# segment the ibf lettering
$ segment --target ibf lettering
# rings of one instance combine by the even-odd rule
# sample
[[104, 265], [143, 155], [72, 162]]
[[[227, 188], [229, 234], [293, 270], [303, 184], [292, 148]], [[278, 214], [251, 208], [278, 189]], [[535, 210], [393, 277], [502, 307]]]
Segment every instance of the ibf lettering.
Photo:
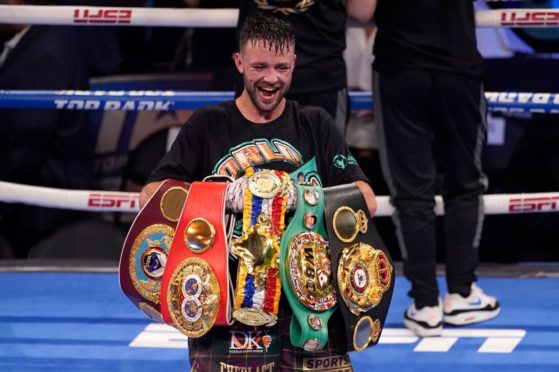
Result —
[[75, 8], [73, 15], [73, 22], [77, 24], [131, 24], [132, 10], [130, 9], [99, 8], [91, 9]]
[[532, 11], [525, 11], [517, 10], [519, 11], [503, 12], [501, 15], [501, 26], [555, 26], [559, 25], [559, 11], [550, 10]]
[[510, 199], [508, 211], [511, 212], [527, 212], [550, 211], [555, 211], [558, 209], [558, 205], [559, 197], [532, 197], [530, 198], [518, 198]]
[[99, 208], [119, 208], [128, 207], [133, 209], [139, 207], [139, 201], [138, 196], [132, 195], [113, 194], [95, 193], [91, 193], [88, 200], [88, 207]]

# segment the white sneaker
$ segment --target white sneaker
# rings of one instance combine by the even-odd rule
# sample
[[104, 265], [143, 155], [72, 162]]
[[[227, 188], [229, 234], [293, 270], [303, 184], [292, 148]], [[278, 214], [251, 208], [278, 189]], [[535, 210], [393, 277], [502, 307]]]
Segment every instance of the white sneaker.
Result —
[[468, 297], [464, 297], [459, 294], [454, 293], [446, 295], [444, 299], [444, 322], [454, 325], [463, 325], [480, 322], [494, 318], [500, 313], [500, 304], [496, 298], [485, 294], [476, 284], [472, 284], [471, 288], [471, 292]]
[[443, 312], [441, 300], [439, 298], [439, 302], [437, 306], [428, 307], [424, 307], [418, 310], [413, 302], [406, 310], [404, 314], [404, 325], [413, 333], [417, 336], [423, 337], [440, 336], [442, 333], [442, 328]]

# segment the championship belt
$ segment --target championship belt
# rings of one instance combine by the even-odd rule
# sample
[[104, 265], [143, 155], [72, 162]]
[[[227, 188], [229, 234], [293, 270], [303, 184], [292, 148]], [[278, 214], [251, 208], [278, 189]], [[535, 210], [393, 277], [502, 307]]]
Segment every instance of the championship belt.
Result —
[[130, 228], [124, 243], [120, 258], [119, 273], [120, 286], [125, 294], [134, 304], [155, 321], [162, 323], [160, 304], [160, 298], [161, 282], [177, 224], [187, 196], [190, 184], [182, 181], [170, 179], [162, 183], [136, 217]]
[[287, 195], [286, 190], [289, 183], [289, 175], [285, 172], [274, 170], [259, 170], [251, 167], [246, 169], [245, 174], [247, 182], [244, 192], [243, 225], [243, 235], [231, 244], [231, 253], [239, 259], [236, 290], [235, 308], [233, 314], [233, 318], [244, 324], [253, 326], [274, 325], [277, 321], [281, 291], [281, 282], [279, 270], [279, 253], [281, 236], [285, 228], [285, 223], [284, 219], [287, 205]]
[[230, 315], [232, 294], [230, 288], [228, 261], [227, 237], [224, 220], [225, 216], [225, 198], [228, 182], [194, 182], [190, 188], [189, 195], [179, 221], [161, 288], [162, 317], [165, 322], [175, 327], [188, 337], [196, 338], [206, 334], [213, 325], [231, 325]]
[[394, 282], [394, 276], [391, 258], [368, 213], [367, 203], [356, 184], [348, 184], [324, 189], [326, 207], [325, 211], [333, 268], [335, 286], [346, 330], [346, 349], [360, 351], [378, 343], [391, 300]]
[[323, 222], [324, 197], [320, 187], [314, 186], [296, 185], [297, 199], [297, 207], [281, 242], [280, 261], [282, 285], [288, 301], [293, 311], [290, 328], [290, 338], [293, 345], [308, 351], [321, 350], [325, 345], [328, 338], [328, 321], [335, 308], [337, 300], [333, 283], [332, 269], [329, 249]]

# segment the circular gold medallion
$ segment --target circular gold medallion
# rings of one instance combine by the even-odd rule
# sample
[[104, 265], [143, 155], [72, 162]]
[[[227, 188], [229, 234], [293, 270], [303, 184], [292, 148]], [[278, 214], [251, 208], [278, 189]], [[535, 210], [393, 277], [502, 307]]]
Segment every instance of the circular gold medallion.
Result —
[[289, 274], [289, 281], [294, 293], [302, 304], [316, 311], [323, 311], [331, 308], [335, 305], [337, 300], [332, 280], [332, 270], [328, 242], [320, 235], [311, 231], [300, 233], [294, 236], [289, 244], [289, 249], [286, 263]]
[[164, 193], [160, 201], [160, 209], [163, 216], [167, 219], [172, 222], [176, 222], [179, 220], [183, 207], [185, 203], [188, 192], [185, 188], [179, 187], [171, 187]]
[[351, 312], [356, 315], [369, 310], [380, 303], [383, 295], [389, 288], [391, 284], [393, 269], [389, 261], [384, 252], [364, 243], [358, 243], [343, 249], [339, 259], [337, 274], [337, 282], [339, 291], [342, 298]]
[[262, 198], [268, 199], [274, 197], [282, 188], [283, 184], [281, 180], [273, 171], [267, 170], [261, 170], [263, 171], [258, 171], [248, 178], [248, 187], [251, 192], [255, 195]]
[[212, 247], [215, 239], [216, 231], [214, 227], [210, 222], [203, 218], [193, 218], [190, 222], [185, 230], [185, 245], [194, 253], [200, 254]]
[[220, 287], [216, 275], [207, 262], [196, 257], [191, 257], [183, 261], [175, 270], [170, 281], [168, 291], [167, 304], [174, 326], [187, 336], [194, 338], [200, 337], [209, 331], [216, 321], [220, 300]]
[[129, 270], [132, 283], [137, 292], [146, 299], [154, 303], [159, 304], [161, 279], [163, 274], [175, 231], [170, 226], [163, 224], [155, 224], [147, 227], [138, 234], [133, 243], [131, 249], [129, 261]]
[[334, 214], [332, 223], [335, 235], [341, 242], [349, 243], [353, 241], [357, 236], [359, 232], [366, 233], [368, 226], [368, 219], [365, 213], [361, 209], [356, 212], [355, 213], [351, 207], [343, 206], [337, 209]]
[[369, 345], [372, 340], [374, 333], [374, 323], [371, 317], [365, 316], [360, 318], [355, 326], [353, 334], [353, 346], [356, 351], [361, 351], [365, 349]]

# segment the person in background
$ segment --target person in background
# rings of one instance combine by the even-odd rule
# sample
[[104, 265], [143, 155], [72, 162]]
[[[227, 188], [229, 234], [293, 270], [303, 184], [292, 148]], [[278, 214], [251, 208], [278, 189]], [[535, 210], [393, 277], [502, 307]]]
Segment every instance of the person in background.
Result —
[[[378, 149], [374, 119], [373, 110], [351, 110], [348, 122], [346, 139], [351, 151], [369, 179], [374, 182], [374, 188], [377, 193], [388, 194], [380, 169], [380, 164], [378, 160]], [[371, 65], [374, 59], [372, 53], [376, 31], [374, 27], [367, 26], [365, 27], [349, 27], [346, 32], [346, 48], [344, 52], [344, 58], [346, 63], [348, 84], [350, 91], [359, 92], [372, 92], [372, 74]]]
[[[351, 155], [333, 120], [323, 109], [310, 106], [300, 106], [297, 102], [284, 98], [290, 86], [295, 65], [295, 37], [293, 29], [289, 24], [279, 19], [262, 15], [256, 15], [246, 19], [240, 31], [240, 50], [234, 54], [235, 67], [243, 77], [244, 87], [242, 94], [233, 101], [228, 101], [216, 106], [207, 106], [196, 111], [182, 128], [174, 144], [150, 176], [140, 195], [140, 204], [144, 205], [163, 181], [171, 177], [189, 182], [198, 181], [211, 174], [223, 175], [238, 179], [244, 175], [245, 170], [241, 165], [232, 173], [232, 167], [219, 166], [233, 162], [240, 146], [254, 148], [280, 142], [289, 149], [271, 158], [252, 156], [249, 165], [267, 169], [275, 169], [292, 173], [311, 160], [316, 160], [318, 174], [324, 187], [353, 182], [360, 188], [367, 202], [370, 214], [374, 215], [376, 208], [375, 197], [366, 177]], [[306, 371], [308, 361], [324, 358], [336, 359], [343, 370], [352, 370], [349, 356], [341, 349], [338, 322], [330, 320], [329, 341], [322, 351], [309, 352], [293, 347], [289, 340], [291, 312], [284, 296], [280, 306], [279, 323], [271, 327], [249, 327], [237, 322], [232, 327], [214, 327], [204, 336], [189, 340], [189, 354], [192, 371], [249, 370]], [[230, 348], [237, 335], [248, 334], [269, 334], [272, 343], [261, 353], [239, 354]], [[335, 166], [335, 158], [343, 157], [348, 160], [344, 167]]]
[[[482, 82], [482, 59], [476, 47], [475, 27], [473, 5], [470, 0], [460, 0], [449, 2], [434, 0], [365, 0], [347, 12], [363, 22], [370, 20], [373, 15], [378, 29], [374, 49], [373, 78], [374, 106], [382, 168], [396, 211], [393, 216], [404, 262], [404, 274], [411, 283], [410, 297], [414, 300], [404, 313], [404, 325], [418, 336], [437, 336], [442, 334], [442, 324], [462, 325], [491, 319], [499, 315], [500, 305], [496, 298], [485, 294], [476, 283], [477, 252], [482, 230], [484, 213], [483, 194], [487, 187], [487, 180], [481, 165], [481, 152], [486, 136], [486, 107]], [[444, 201], [444, 239], [448, 295], [441, 302], [436, 274], [436, 254], [437, 240], [435, 206], [435, 195], [439, 191]], [[438, 164], [443, 175], [439, 179]]]
[[[90, 189], [93, 185], [93, 155], [95, 134], [89, 126], [87, 111], [32, 109], [2, 109], [0, 113], [0, 136], [3, 140], [0, 149], [0, 180], [15, 183], [65, 189]], [[99, 58], [98, 48], [93, 48], [92, 43], [84, 41], [81, 28], [69, 27], [18, 25], [0, 25], [3, 43], [0, 55], [0, 90], [89, 90], [89, 76], [96, 66], [100, 72], [113, 57], [103, 59]], [[0, 203], [0, 235], [4, 239], [4, 258], [26, 258], [32, 247], [66, 224], [74, 222], [83, 215], [71, 211], [15, 204]], [[25, 0], [0, 0], [0, 5], [53, 5], [56, 1]]]
[[241, 0], [237, 30], [241, 27], [247, 17], [258, 12], [269, 14], [291, 23], [294, 27], [297, 40], [297, 57], [296, 68], [293, 75], [293, 82], [288, 98], [298, 101], [301, 105], [315, 105], [323, 108], [333, 117], [340, 132], [345, 135], [349, 111], [349, 100], [346, 73], [346, 67], [343, 55], [346, 44], [345, 36], [347, 15], [345, 7], [361, 0], [329, 0], [311, 1], [307, 0], [269, 1]]

